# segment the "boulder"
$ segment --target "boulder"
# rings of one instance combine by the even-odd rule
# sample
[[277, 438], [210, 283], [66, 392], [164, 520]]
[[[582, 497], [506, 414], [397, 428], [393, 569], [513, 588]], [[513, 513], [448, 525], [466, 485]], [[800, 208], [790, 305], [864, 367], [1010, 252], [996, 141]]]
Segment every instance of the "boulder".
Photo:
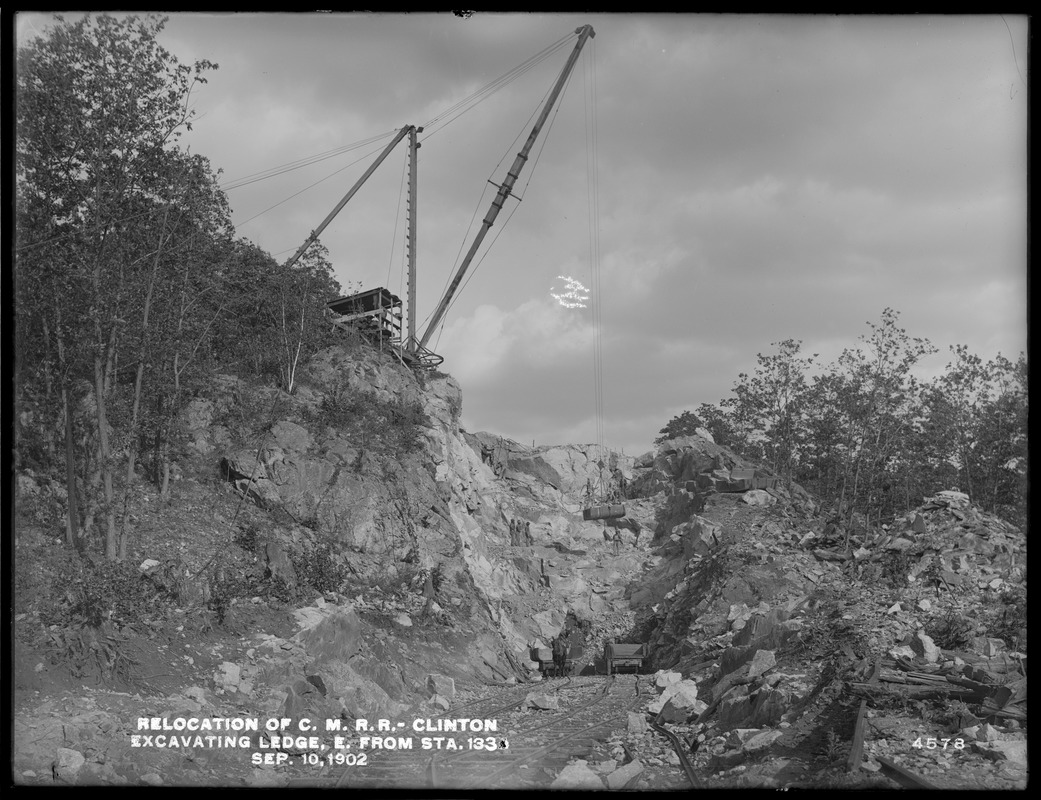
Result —
[[272, 445], [287, 453], [304, 453], [312, 446], [313, 440], [309, 431], [300, 425], [286, 420], [280, 420], [273, 425], [270, 432]]
[[747, 720], [748, 724], [762, 727], [776, 724], [790, 707], [791, 703], [790, 698], [783, 692], [772, 689], [763, 689], [758, 692]]
[[316, 720], [335, 719], [341, 715], [341, 708], [339, 704], [328, 699], [314, 684], [307, 680], [297, 680], [289, 687], [280, 712], [281, 718], [294, 720], [289, 731], [298, 731], [297, 723], [302, 719]]
[[73, 783], [78, 773], [85, 763], [85, 757], [79, 752], [70, 748], [60, 747], [56, 749], [56, 756], [52, 766], [53, 774], [56, 781], [63, 783]]
[[559, 774], [550, 785], [550, 789], [577, 790], [603, 790], [604, 784], [600, 776], [590, 768], [585, 760], [579, 760], [566, 766]]
[[682, 680], [682, 673], [664, 670], [659, 670], [654, 676], [654, 683], [657, 688], [663, 689]]
[[522, 709], [526, 709], [530, 708], [538, 710], [559, 710], [559, 703], [556, 695], [538, 694], [533, 693], [526, 696], [522, 704]]
[[991, 760], [998, 762], [1006, 762], [1011, 766], [1025, 769], [1027, 765], [1027, 743], [1023, 740], [1016, 740], [1012, 741], [996, 741], [984, 743], [978, 742], [974, 744], [975, 751]]
[[783, 732], [778, 730], [766, 730], [757, 733], [745, 741], [743, 745], [744, 752], [748, 754], [757, 754], [766, 750], [778, 739], [783, 735]]
[[658, 722], [684, 723], [696, 713], [695, 708], [697, 701], [697, 686], [695, 682], [690, 680], [685, 680], [669, 687], [663, 695], [665, 701], [661, 707], [658, 718]]
[[627, 719], [627, 729], [628, 733], [642, 736], [648, 729], [648, 724], [644, 715], [634, 712], [629, 712]]
[[771, 506], [777, 502], [777, 498], [772, 495], [767, 491], [759, 489], [754, 489], [743, 493], [741, 500], [747, 504], [754, 506]]
[[430, 704], [441, 711], [447, 711], [451, 706], [450, 701], [446, 698], [436, 694], [434, 694], [429, 699]]
[[757, 650], [752, 659], [749, 670], [749, 677], [752, 678], [760, 676], [776, 665], [776, 660], [774, 651], [770, 650]]
[[271, 578], [284, 584], [289, 587], [295, 587], [297, 583], [297, 577], [293, 563], [286, 549], [279, 542], [268, 542], [265, 548], [265, 556], [267, 560], [267, 571]]
[[607, 775], [606, 780], [607, 785], [610, 790], [620, 790], [624, 788], [632, 781], [644, 770], [640, 760], [634, 760], [616, 769]]
[[940, 657], [940, 650], [929, 636], [922, 631], [918, 631], [912, 638], [910, 646], [914, 653], [929, 663], [936, 663]]
[[218, 689], [225, 691], [233, 691], [237, 690], [241, 677], [241, 669], [237, 664], [230, 662], [223, 662], [220, 668], [214, 677], [214, 682]]
[[432, 695], [439, 695], [450, 699], [454, 698], [456, 690], [453, 677], [433, 673], [426, 676], [426, 684], [428, 692]]

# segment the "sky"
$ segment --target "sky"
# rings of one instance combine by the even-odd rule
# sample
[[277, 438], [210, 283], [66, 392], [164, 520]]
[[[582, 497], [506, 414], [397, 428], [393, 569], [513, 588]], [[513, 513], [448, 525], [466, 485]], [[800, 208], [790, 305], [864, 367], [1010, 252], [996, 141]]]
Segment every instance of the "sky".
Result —
[[[496, 433], [526, 444], [596, 443], [639, 456], [674, 415], [728, 397], [738, 376], [785, 339], [802, 340], [802, 352], [830, 364], [891, 307], [910, 336], [929, 339], [941, 352], [921, 364], [923, 378], [943, 371], [952, 344], [964, 344], [984, 360], [1027, 350], [1027, 20], [1026, 16], [606, 14], [210, 14], [172, 13], [159, 41], [183, 64], [205, 58], [220, 65], [191, 96], [196, 119], [180, 144], [208, 158], [227, 190], [237, 232], [282, 260], [293, 254], [404, 125], [424, 126], [418, 155], [416, 316], [421, 336], [523, 142], [585, 24], [597, 34], [581, 50], [574, 71], [509, 198], [429, 343], [463, 390], [463, 428]], [[405, 143], [395, 148], [321, 236], [344, 292], [383, 286], [405, 299]], [[552, 296], [564, 290], [564, 275], [589, 289], [586, 307], [564, 307]], [[19, 38], [47, 29], [48, 16], [23, 14], [16, 20]], [[489, 86], [498, 87], [457, 115], [457, 104]], [[508, 83], [506, 78], [557, 43], [562, 45]]]

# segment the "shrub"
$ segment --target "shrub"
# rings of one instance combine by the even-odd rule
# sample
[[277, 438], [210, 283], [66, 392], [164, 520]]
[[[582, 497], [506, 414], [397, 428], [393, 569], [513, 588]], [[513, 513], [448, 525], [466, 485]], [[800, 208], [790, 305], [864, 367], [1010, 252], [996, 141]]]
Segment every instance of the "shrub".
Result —
[[932, 619], [925, 625], [925, 633], [930, 636], [938, 647], [945, 650], [959, 650], [964, 648], [970, 643], [975, 631], [975, 623], [960, 614], [952, 608], [947, 611], [944, 616]]
[[[172, 599], [176, 600], [176, 580], [153, 580], [140, 573], [136, 566], [123, 562], [95, 562], [89, 559], [70, 556], [57, 563], [52, 583], [51, 599], [41, 607], [40, 615], [44, 625], [100, 627], [107, 619], [119, 627], [141, 621], [149, 612], [154, 612]], [[163, 572], [173, 572], [173, 566], [167, 565]]]
[[328, 541], [310, 549], [303, 554], [292, 559], [297, 576], [301, 584], [306, 584], [321, 594], [339, 590], [347, 574], [347, 569], [341, 561], [339, 553]]
[[374, 393], [351, 390], [346, 384], [340, 384], [328, 392], [323, 398], [317, 410], [309, 413], [310, 421], [319, 425], [331, 426], [367, 450], [377, 449], [398, 456], [418, 451], [422, 444], [422, 428], [430, 426], [430, 420], [418, 402], [409, 403], [396, 398], [390, 401], [380, 400]]

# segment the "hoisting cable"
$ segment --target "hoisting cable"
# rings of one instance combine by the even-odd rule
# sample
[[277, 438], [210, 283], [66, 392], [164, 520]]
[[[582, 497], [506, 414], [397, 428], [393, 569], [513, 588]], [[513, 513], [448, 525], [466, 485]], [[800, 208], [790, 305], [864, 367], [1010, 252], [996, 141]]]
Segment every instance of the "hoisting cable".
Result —
[[[425, 139], [442, 129], [541, 62], [565, 45], [573, 35], [569, 34], [462, 100], [454, 104], [422, 126], [427, 132]], [[227, 184], [222, 189], [227, 191], [285, 173], [318, 162], [383, 139], [396, 131], [387, 133], [292, 162], [247, 176]], [[377, 150], [373, 151], [298, 191], [238, 224], [239, 228], [372, 155]], [[443, 119], [452, 114], [451, 118], [439, 125]]]
[[238, 227], [243, 226], [264, 214], [283, 204], [340, 173], [352, 166], [368, 158], [380, 150], [382, 148], [375, 148], [364, 155], [337, 170], [305, 187], [242, 222], [238, 223]]
[[[487, 206], [486, 199], [490, 186], [495, 186], [489, 176], [468, 226], [461, 240], [453, 268], [446, 273], [444, 285], [441, 292], [442, 296], [446, 293], [452, 276], [460, 262], [465, 248], [470, 239], [475, 222], [481, 210]], [[502, 168], [505, 161], [516, 149], [520, 140], [524, 137], [552, 89], [549, 89], [535, 107], [513, 141], [504, 151], [502, 156], [491, 173], [492, 177]], [[459, 295], [488, 253], [516, 210], [518, 205], [514, 204], [479, 260], [472, 266], [470, 274], [455, 295], [446, 310], [446, 314], [454, 305]], [[559, 109], [559, 103], [548, 126], [544, 137], [540, 137], [539, 148], [532, 162], [531, 171], [527, 173], [524, 189], [526, 191], [534, 171], [534, 167], [538, 162]], [[532, 66], [557, 51], [573, 37], [569, 34], [547, 48], [524, 64], [531, 62]], [[419, 326], [424, 329], [435, 311], [431, 310]], [[443, 323], [439, 328], [437, 344], [444, 328]], [[523, 196], [515, 191], [510, 193], [518, 198], [518, 202]], [[565, 86], [562, 96], [567, 91]]]
[[[592, 313], [594, 329], [594, 380], [596, 439], [598, 454], [598, 465], [604, 463], [604, 415], [601, 276], [599, 233], [598, 151], [595, 70], [595, 39], [585, 69], [585, 108], [587, 143], [586, 153], [589, 241], [591, 272], [591, 283]], [[604, 499], [603, 468], [599, 467], [598, 480], [602, 500]]]
[[[522, 199], [529, 186], [546, 145], [572, 79], [572, 73], [565, 83], [558, 102], [548, 120], [543, 134], [538, 141], [538, 148], [530, 161], [530, 166], [527, 172], [521, 192], [511, 192], [518, 200]], [[493, 247], [498, 238], [503, 232], [519, 206], [519, 202], [513, 204], [480, 257], [471, 267], [468, 274], [450, 302], [438, 330], [438, 337], [435, 343], [435, 349], [439, 342], [448, 313]], [[512, 150], [524, 135], [528, 128], [549, 95], [550, 89], [543, 96], [509, 148], [504, 153], [492, 174], [500, 169]], [[453, 270], [447, 273], [444, 292], [465, 245], [478, 213], [483, 206], [488, 189], [486, 188], [476, 208], [469, 227], [461, 245]], [[424, 327], [434, 312], [430, 311], [420, 327]], [[486, 183], [491, 184], [490, 178]]]
[[[534, 67], [566, 45], [574, 34], [569, 34], [547, 47], [524, 62], [465, 98], [459, 101], [421, 126], [426, 133], [424, 141], [434, 134], [442, 130], [461, 116]], [[444, 121], [449, 115], [455, 115]]]
[[[444, 313], [446, 318], [459, 297], [494, 246], [498, 238], [504, 231], [513, 215], [519, 207], [519, 202], [528, 188], [560, 108], [559, 104], [547, 123], [544, 136], [540, 137], [538, 149], [530, 159], [531, 167], [527, 173], [522, 192], [510, 192], [519, 201], [511, 205], [505, 216], [480, 256], [471, 267], [465, 279], [456, 292]], [[457, 267], [472, 230], [479, 211], [487, 205], [485, 199], [489, 190], [488, 185], [495, 186], [489, 177], [468, 228], [462, 240], [452, 270], [447, 273], [442, 295], [446, 292], [452, 275]], [[511, 144], [505, 151], [492, 173], [493, 176], [502, 166], [530, 126], [549, 93], [547, 91]], [[444, 329], [444, 320], [439, 328], [437, 344]], [[423, 322], [423, 328], [434, 312], [432, 310]], [[565, 87], [561, 97], [567, 92]]]
[[309, 156], [236, 179], [230, 180], [219, 187], [224, 191], [229, 191], [317, 163], [374, 143], [387, 138], [397, 133], [396, 129], [378, 135], [317, 154]]

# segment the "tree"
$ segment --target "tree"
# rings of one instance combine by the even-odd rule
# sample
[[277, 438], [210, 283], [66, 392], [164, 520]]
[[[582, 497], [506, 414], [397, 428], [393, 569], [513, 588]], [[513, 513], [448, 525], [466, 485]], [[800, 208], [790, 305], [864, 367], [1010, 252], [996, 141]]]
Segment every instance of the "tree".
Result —
[[772, 468], [791, 480], [800, 455], [799, 449], [803, 436], [802, 421], [807, 389], [806, 375], [817, 354], [800, 359], [801, 341], [789, 339], [772, 345], [778, 348], [778, 353], [767, 356], [757, 354], [758, 367], [752, 376], [741, 372], [734, 388], [735, 401], [733, 408], [735, 421], [749, 439], [758, 443], [766, 460]]
[[[103, 491], [102, 513], [106, 523], [106, 555], [113, 560], [125, 553], [125, 538], [116, 537], [114, 467], [125, 457], [133, 475], [134, 448], [148, 338], [152, 332], [152, 310], [167, 300], [162, 260], [176, 250], [171, 217], [183, 216], [185, 187], [194, 181], [215, 182], [199, 162], [176, 151], [176, 140], [191, 124], [190, 93], [216, 65], [203, 61], [181, 66], [156, 40], [166, 20], [87, 16], [73, 23], [57, 16], [54, 28], [19, 50], [16, 155], [19, 243], [16, 260], [16, 281], [36, 298], [19, 311], [18, 327], [26, 331], [46, 324], [55, 344], [48, 350], [57, 372], [69, 380], [73, 375], [90, 380], [95, 420], [97, 477]], [[39, 312], [39, 323], [26, 315]]]
[[697, 417], [701, 420], [702, 426], [712, 435], [714, 443], [731, 448], [740, 450], [736, 435], [731, 422], [724, 408], [710, 404], [701, 403], [696, 410]]
[[674, 417], [659, 431], [659, 435], [654, 441], [655, 445], [659, 445], [668, 440], [679, 437], [695, 435], [698, 428], [703, 427], [700, 419], [688, 410], [684, 410], [680, 415]]
[[885, 308], [880, 323], [868, 323], [872, 333], [859, 337], [866, 349], [845, 350], [839, 358], [838, 369], [846, 385], [842, 394], [845, 410], [846, 435], [844, 445], [846, 453], [839, 502], [851, 514], [855, 509], [875, 518], [894, 512], [896, 501], [893, 486], [903, 478], [906, 471], [915, 469], [915, 465], [901, 456], [908, 448], [918, 410], [919, 384], [912, 371], [921, 358], [937, 351], [926, 339], [910, 337], [898, 324], [899, 313], [890, 308]]
[[1023, 508], [1022, 498], [1026, 464], [1027, 415], [1026, 364], [1024, 355], [1014, 364], [999, 354], [994, 360], [985, 363], [964, 345], [950, 347], [954, 360], [947, 365], [945, 373], [933, 381], [925, 390], [925, 426], [929, 433], [930, 450], [941, 489], [955, 487], [966, 492], [975, 503], [988, 510], [1014, 514]]
[[296, 374], [299, 363], [330, 342], [330, 327], [327, 314], [327, 303], [339, 294], [338, 286], [333, 278], [327, 249], [316, 239], [293, 267], [276, 269], [274, 285], [275, 296], [273, 328], [276, 333], [280, 383], [285, 390], [292, 395], [296, 387]]

